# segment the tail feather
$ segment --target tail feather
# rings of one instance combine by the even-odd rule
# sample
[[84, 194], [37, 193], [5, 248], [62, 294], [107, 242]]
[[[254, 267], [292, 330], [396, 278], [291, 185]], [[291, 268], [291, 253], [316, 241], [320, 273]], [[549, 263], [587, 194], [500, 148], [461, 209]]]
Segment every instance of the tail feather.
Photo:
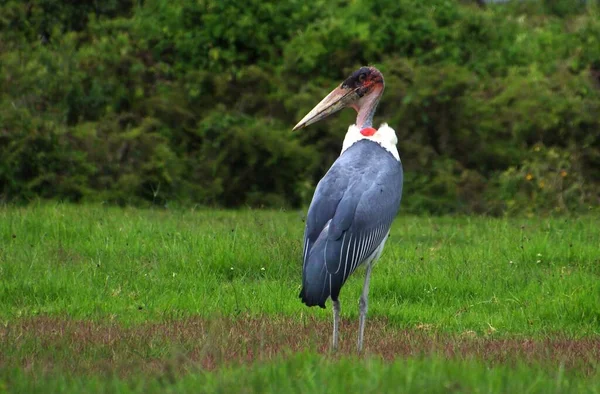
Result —
[[336, 274], [329, 273], [327, 268], [325, 248], [327, 244], [327, 236], [329, 228], [329, 223], [324, 228], [319, 236], [308, 252], [304, 266], [303, 273], [303, 285], [299, 295], [303, 303], [310, 307], [319, 305], [321, 308], [325, 308], [325, 303], [330, 296], [336, 301], [341, 289], [343, 279], [340, 273]]
[[320, 264], [310, 254], [303, 275], [303, 286], [299, 296], [302, 300], [303, 303], [310, 307], [319, 305], [321, 308], [325, 308], [325, 303], [330, 295], [329, 277], [324, 262]]

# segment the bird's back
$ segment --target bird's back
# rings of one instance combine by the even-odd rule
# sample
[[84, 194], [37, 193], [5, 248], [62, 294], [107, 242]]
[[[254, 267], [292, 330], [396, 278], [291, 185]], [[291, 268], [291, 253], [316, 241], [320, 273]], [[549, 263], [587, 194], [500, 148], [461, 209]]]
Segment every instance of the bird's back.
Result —
[[336, 301], [343, 284], [352, 272], [374, 252], [384, 239], [399, 209], [402, 194], [403, 174], [402, 164], [389, 152], [376, 142], [365, 139], [354, 143], [339, 157], [318, 185], [309, 209], [305, 230], [303, 260], [303, 285], [300, 296], [305, 304], [309, 306], [317, 305], [324, 307], [329, 295]]

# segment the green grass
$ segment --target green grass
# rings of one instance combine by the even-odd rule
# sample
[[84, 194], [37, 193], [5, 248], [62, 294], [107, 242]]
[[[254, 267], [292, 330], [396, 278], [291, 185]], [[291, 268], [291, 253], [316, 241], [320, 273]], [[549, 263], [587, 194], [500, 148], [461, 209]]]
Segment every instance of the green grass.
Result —
[[321, 356], [305, 353], [267, 364], [259, 363], [250, 368], [223, 368], [215, 373], [191, 372], [180, 378], [165, 376], [124, 380], [113, 377], [85, 377], [67, 378], [59, 376], [41, 380], [30, 378], [20, 370], [11, 371], [15, 384], [11, 386], [14, 392], [41, 393], [69, 391], [76, 392], [133, 392], [156, 393], [173, 392], [246, 393], [250, 392], [265, 393], [324, 393], [341, 392], [381, 393], [385, 392], [446, 393], [451, 392], [478, 393], [504, 392], [509, 393], [600, 393], [600, 384], [568, 376], [562, 369], [549, 373], [521, 365], [489, 368], [480, 363], [469, 361], [456, 362], [437, 358], [397, 360], [392, 363], [385, 363], [375, 359], [363, 360], [351, 357], [333, 363]]
[[[532, 392], [600, 390], [600, 385], [590, 377], [598, 376], [596, 352], [583, 368], [561, 371], [562, 359], [545, 363], [541, 356], [520, 365], [487, 360], [476, 354], [475, 359], [405, 354], [393, 361], [378, 361], [379, 349], [359, 361], [345, 356], [333, 359], [323, 355], [330, 336], [331, 311], [304, 307], [298, 298], [300, 279], [303, 212], [189, 210], [185, 211], [142, 210], [86, 205], [81, 206], [45, 203], [24, 208], [0, 207], [0, 323], [0, 377], [11, 390], [59, 389], [84, 390], [192, 390], [200, 385], [209, 391], [232, 388], [289, 387], [287, 373], [307, 390], [322, 390], [324, 382], [345, 390], [351, 388], [377, 392], [399, 386], [411, 391], [521, 392], [530, 388]], [[398, 216], [383, 254], [372, 274], [366, 351], [383, 348], [384, 337], [405, 331], [447, 336], [449, 342], [462, 338], [493, 340], [599, 339], [600, 333], [600, 216], [507, 219], [458, 217], [429, 218]], [[247, 339], [260, 342], [258, 353], [270, 355], [250, 364], [215, 360], [210, 373], [194, 371], [194, 361], [177, 370], [172, 381], [165, 383], [164, 362], [160, 373], [145, 365], [130, 376], [118, 376], [117, 364], [138, 357], [158, 361], [177, 353], [201, 361], [212, 333], [190, 340], [148, 337], [149, 343], [131, 340], [124, 351], [100, 333], [94, 340], [80, 340], [75, 334], [68, 343], [55, 339], [48, 329], [22, 323], [46, 318], [60, 326], [62, 321], [88, 321], [98, 325], [99, 334], [107, 323], [122, 330], [159, 324], [166, 328], [190, 318], [209, 323], [221, 318], [272, 321], [292, 327], [288, 338], [279, 338], [282, 349], [296, 341], [294, 354], [279, 360], [282, 350], [268, 348], [269, 335]], [[341, 292], [342, 315], [347, 328], [341, 339], [350, 350], [353, 345], [363, 270], [356, 272]], [[313, 340], [293, 338], [294, 327], [301, 327]], [[224, 336], [220, 351], [231, 351]], [[89, 367], [78, 370], [69, 358]], [[231, 342], [242, 347], [242, 338]], [[97, 359], [107, 364], [99, 368]], [[199, 351], [190, 356], [191, 347]]]
[[[0, 318], [6, 321], [20, 317], [42, 314], [67, 314], [74, 318], [95, 319], [115, 318], [124, 324], [192, 316], [233, 315], [240, 312], [290, 315], [308, 314], [330, 319], [330, 311], [303, 307], [298, 298], [301, 270], [302, 212], [238, 212], [190, 211], [180, 212], [148, 211], [83, 206], [43, 205], [27, 209], [5, 208], [0, 211], [1, 272]], [[493, 325], [499, 335], [531, 335], [561, 332], [576, 336], [600, 333], [600, 237], [598, 216], [569, 219], [537, 219], [435, 218], [399, 217], [395, 223], [384, 254], [374, 270], [371, 289], [370, 316], [385, 316], [398, 327], [411, 327], [420, 323], [432, 324], [442, 330], [457, 332], [468, 330], [483, 332]], [[344, 287], [341, 295], [343, 315], [357, 317], [357, 302], [362, 286], [362, 271], [358, 271]]]

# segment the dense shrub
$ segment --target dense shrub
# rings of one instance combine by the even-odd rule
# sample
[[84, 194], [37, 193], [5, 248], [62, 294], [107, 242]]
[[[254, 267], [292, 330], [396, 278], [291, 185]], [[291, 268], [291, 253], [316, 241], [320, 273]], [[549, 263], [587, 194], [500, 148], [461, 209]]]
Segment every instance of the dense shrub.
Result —
[[65, 127], [32, 115], [29, 111], [21, 109], [20, 111], [4, 111], [2, 118], [3, 127], [0, 131], [0, 182], [4, 196], [17, 196], [21, 199], [32, 199], [36, 197], [51, 198], [59, 196], [64, 199], [74, 201], [78, 200], [87, 193], [91, 192], [88, 178], [93, 172], [93, 166], [87, 162], [86, 152], [77, 148]]
[[374, 121], [387, 122], [396, 129], [406, 177], [403, 211], [438, 213], [503, 213], [576, 212], [600, 206], [600, 16], [596, 3], [535, 0], [483, 5], [484, 1], [418, 0], [295, 1], [183, 0], [113, 0], [102, 2], [3, 2], [0, 8], [0, 200], [17, 201], [39, 197], [141, 205], [204, 204], [218, 206], [299, 206], [308, 202], [315, 184], [339, 154], [344, 134], [355, 115], [349, 110], [294, 134], [290, 128], [349, 73], [363, 64], [376, 64], [386, 76], [386, 91]]

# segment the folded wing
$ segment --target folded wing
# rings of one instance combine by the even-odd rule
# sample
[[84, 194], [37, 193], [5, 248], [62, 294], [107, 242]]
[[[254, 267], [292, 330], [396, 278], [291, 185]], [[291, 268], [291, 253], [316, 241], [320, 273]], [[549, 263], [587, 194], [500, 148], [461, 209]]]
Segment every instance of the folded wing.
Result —
[[324, 307], [329, 296], [336, 300], [345, 281], [361, 264], [375, 252], [387, 235], [399, 208], [402, 192], [403, 173], [401, 163], [376, 143], [368, 140], [364, 140], [356, 143], [341, 155], [319, 184], [309, 210], [305, 230], [303, 258], [303, 286], [300, 296], [305, 304], [310, 306], [317, 305]]

